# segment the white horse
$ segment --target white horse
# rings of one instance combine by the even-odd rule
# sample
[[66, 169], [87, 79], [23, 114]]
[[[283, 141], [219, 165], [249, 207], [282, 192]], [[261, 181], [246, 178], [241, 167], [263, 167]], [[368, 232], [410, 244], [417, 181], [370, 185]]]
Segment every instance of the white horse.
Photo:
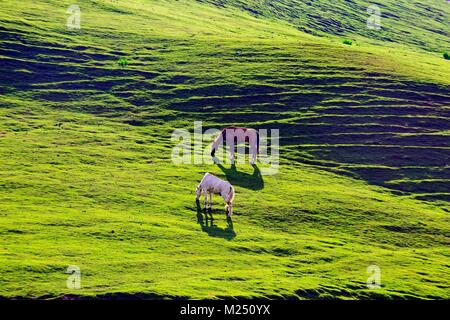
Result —
[[209, 173], [206, 173], [198, 186], [196, 190], [196, 200], [199, 201], [201, 194], [204, 193], [204, 197], [205, 201], [204, 204], [205, 210], [207, 207], [207, 196], [209, 192], [210, 198], [210, 208], [212, 208], [212, 194], [220, 194], [224, 200], [226, 204], [226, 208], [227, 216], [231, 218], [233, 211], [233, 204], [235, 193], [234, 187], [228, 182], [224, 181]]
[[229, 127], [222, 130], [222, 131], [214, 141], [211, 148], [211, 156], [215, 158], [215, 153], [219, 146], [225, 141], [227, 146], [229, 146], [230, 150], [230, 159], [234, 165], [235, 145], [236, 144], [249, 142], [250, 152], [252, 156], [250, 162], [253, 166], [256, 162], [257, 156], [259, 152], [260, 139], [259, 134], [255, 129], [235, 127]]

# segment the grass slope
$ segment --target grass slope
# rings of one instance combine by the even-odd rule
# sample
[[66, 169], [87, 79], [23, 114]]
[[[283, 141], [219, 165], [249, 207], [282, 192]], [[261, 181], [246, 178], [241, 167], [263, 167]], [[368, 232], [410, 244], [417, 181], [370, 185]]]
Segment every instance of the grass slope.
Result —
[[[390, 42], [405, 45], [414, 50], [418, 49], [435, 52], [440, 54], [450, 48], [448, 27], [450, 12], [450, 4], [440, 0], [433, 0], [425, 2], [416, 0], [380, 0], [376, 1], [354, 0], [350, 1], [344, 0], [333, 1], [319, 0], [308, 1], [294, 0], [263, 1], [257, 0], [200, 0], [220, 6], [230, 6], [239, 8], [257, 16], [261, 16], [286, 21], [302, 31], [321, 36], [330, 34], [339, 36], [364, 37], [364, 40], [379, 41], [385, 45]], [[367, 21], [373, 13], [367, 9], [375, 4], [380, 10], [381, 24], [381, 30], [372, 30], [367, 27]]]
[[[333, 38], [317, 38], [301, 32], [284, 22], [257, 18], [239, 10], [186, 1], [79, 1], [82, 12], [82, 30], [72, 31], [65, 29], [66, 10], [72, 1], [37, 1], [30, 5], [7, 0], [0, 12], [1, 47], [0, 136], [0, 297], [77, 295], [140, 294], [144, 297], [174, 297], [213, 298], [227, 297], [372, 298], [449, 298], [449, 246], [448, 165], [448, 62], [435, 56], [361, 43], [356, 47], [346, 47]], [[249, 166], [239, 166], [237, 171], [212, 165], [178, 166], [171, 164], [171, 132], [176, 128], [192, 129], [192, 120], [205, 120], [205, 128], [232, 124], [281, 129], [282, 163], [279, 176], [261, 177]], [[196, 208], [193, 191], [206, 170], [234, 182], [237, 192], [235, 215], [231, 224], [225, 220], [222, 204], [216, 204], [213, 223]], [[382, 267], [382, 288], [375, 291], [366, 289], [366, 267], [372, 263]], [[81, 266], [82, 290], [67, 290], [65, 271], [69, 265]], [[130, 59], [130, 65], [123, 69], [115, 63], [121, 56]], [[368, 182], [404, 192], [402, 197]], [[438, 199], [430, 203], [419, 199]]]

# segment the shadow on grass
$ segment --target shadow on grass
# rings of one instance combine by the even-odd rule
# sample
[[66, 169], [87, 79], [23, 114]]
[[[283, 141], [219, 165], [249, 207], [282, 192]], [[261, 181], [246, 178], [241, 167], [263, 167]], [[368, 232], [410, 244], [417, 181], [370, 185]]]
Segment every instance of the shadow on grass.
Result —
[[260, 170], [257, 165], [252, 165], [254, 170], [252, 175], [244, 172], [237, 171], [236, 165], [232, 164], [229, 169], [225, 168], [221, 163], [215, 162], [218, 167], [223, 171], [226, 176], [227, 181], [231, 183], [232, 185], [237, 186], [248, 189], [255, 190], [262, 190], [264, 187], [264, 181]]
[[214, 224], [214, 220], [211, 209], [201, 209], [200, 201], [196, 200], [197, 212], [197, 222], [201, 225], [202, 231], [206, 232], [209, 236], [214, 237], [218, 237], [223, 238], [230, 241], [237, 236], [234, 230], [232, 219], [231, 217], [227, 217], [227, 228], [221, 228]]

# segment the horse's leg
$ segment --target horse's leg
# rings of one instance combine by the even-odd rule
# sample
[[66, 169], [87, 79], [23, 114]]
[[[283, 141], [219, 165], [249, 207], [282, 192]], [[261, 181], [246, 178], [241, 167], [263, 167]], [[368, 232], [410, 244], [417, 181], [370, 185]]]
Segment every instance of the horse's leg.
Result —
[[226, 129], [225, 134], [225, 141], [224, 149], [226, 154], [226, 149], [229, 148], [230, 156], [230, 158], [229, 158], [232, 162], [230, 163], [233, 163], [234, 157], [234, 130], [232, 129]]
[[257, 147], [255, 143], [251, 148], [252, 156], [250, 163], [252, 165], [254, 165], [256, 163], [257, 153]]
[[257, 162], [256, 161], [258, 150], [258, 146], [257, 135], [255, 132], [255, 134], [249, 137], [250, 152], [252, 153], [250, 164], [253, 165]]
[[204, 193], [204, 206], [205, 210], [207, 207], [207, 198], [208, 194], [207, 194], [208, 192], [205, 188]]
[[232, 137], [234, 138], [229, 140], [230, 156], [231, 164], [234, 164], [235, 158], [235, 148], [234, 137]]
[[212, 192], [210, 192], [210, 207], [212, 210], [212, 203], [213, 205], [212, 198]]

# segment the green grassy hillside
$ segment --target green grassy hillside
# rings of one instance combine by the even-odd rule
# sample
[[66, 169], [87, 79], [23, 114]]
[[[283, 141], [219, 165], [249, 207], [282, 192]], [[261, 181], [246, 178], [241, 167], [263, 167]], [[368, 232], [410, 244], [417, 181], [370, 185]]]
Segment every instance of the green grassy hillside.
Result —
[[[364, 37], [363, 41], [371, 41], [385, 45], [391, 42], [404, 45], [413, 50], [418, 49], [440, 53], [450, 48], [448, 25], [449, 24], [450, 8], [449, 4], [440, 0], [430, 0], [425, 2], [416, 0], [380, 0], [376, 1], [354, 0], [340, 0], [336, 1], [316, 0], [307, 1], [295, 0], [264, 1], [258, 0], [202, 0], [202, 2], [212, 3], [218, 6], [225, 6], [236, 7], [255, 15], [289, 22], [298, 29], [309, 33], [321, 36], [328, 35], [349, 36], [359, 38]], [[367, 8], [374, 5], [378, 7], [381, 19], [381, 30], [367, 29], [367, 20], [376, 12]]]
[[[191, 1], [78, 1], [82, 11], [81, 30], [66, 29], [67, 9], [72, 1], [38, 1], [28, 4], [6, 0], [0, 11], [0, 253], [0, 297], [110, 296], [215, 298], [230, 297], [365, 298], [449, 298], [449, 178], [449, 62], [434, 53], [417, 52], [402, 46], [381, 46], [358, 40], [358, 46], [345, 46], [337, 36], [317, 37], [299, 30], [291, 20], [251, 14], [238, 8]], [[205, 128], [231, 125], [281, 129], [281, 164], [278, 176], [261, 176], [251, 166], [237, 166], [237, 171], [213, 165], [173, 165], [170, 160], [172, 131], [177, 128], [193, 129], [193, 122], [202, 120]], [[212, 221], [195, 205], [195, 187], [207, 171], [233, 182], [237, 192], [233, 220], [228, 222], [217, 196]], [[368, 265], [377, 264], [382, 270], [382, 288], [373, 291], [366, 287]], [[66, 271], [69, 264], [81, 267], [81, 290], [66, 289]], [[120, 57], [130, 61], [126, 68], [116, 64]]]

